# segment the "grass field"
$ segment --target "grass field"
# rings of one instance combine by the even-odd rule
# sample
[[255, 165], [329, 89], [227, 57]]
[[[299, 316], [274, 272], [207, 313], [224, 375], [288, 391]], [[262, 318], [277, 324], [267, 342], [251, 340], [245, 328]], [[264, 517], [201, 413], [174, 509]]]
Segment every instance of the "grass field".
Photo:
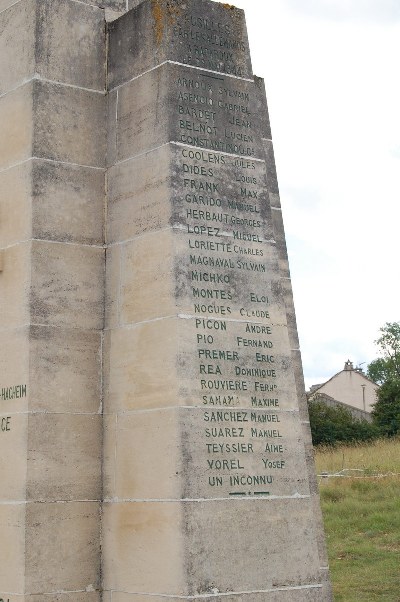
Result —
[[344, 476], [320, 477], [320, 490], [335, 602], [400, 602], [400, 439], [379, 441], [368, 445], [342, 446], [333, 449], [317, 449], [315, 457], [318, 473], [340, 474]]

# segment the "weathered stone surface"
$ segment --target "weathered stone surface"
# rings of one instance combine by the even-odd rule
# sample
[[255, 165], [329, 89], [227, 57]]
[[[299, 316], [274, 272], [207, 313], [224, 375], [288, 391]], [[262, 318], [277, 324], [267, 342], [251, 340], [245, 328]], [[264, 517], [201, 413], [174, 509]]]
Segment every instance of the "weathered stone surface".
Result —
[[101, 592], [74, 592], [72, 593], [66, 593], [44, 594], [28, 596], [24, 596], [24, 602], [104, 602], [101, 597]]
[[[2, 343], [0, 347], [0, 382], [1, 410], [5, 413], [24, 412], [28, 409], [29, 391], [29, 327], [25, 326], [21, 328], [9, 329], [3, 328], [6, 324], [2, 320], [0, 334]], [[7, 391], [11, 388], [11, 395]], [[15, 389], [13, 389], [18, 386], [23, 388]]]
[[[16, 0], [0, 0], [0, 11], [4, 11], [5, 10], [11, 6], [15, 4], [16, 4]], [[17, 1], [18, 3], [18, 0]]]
[[35, 63], [34, 41], [35, 35], [35, 0], [26, 0], [15, 3], [15, 0], [0, 0], [0, 19], [0, 95], [14, 88], [33, 75]]
[[[112, 466], [106, 484], [106, 497], [120, 500], [129, 499], [182, 499], [227, 498], [234, 495], [245, 497], [249, 495], [270, 496], [277, 495], [296, 496], [309, 494], [308, 481], [304, 454], [301, 450], [302, 430], [298, 414], [236, 409], [223, 412], [211, 409], [172, 408], [167, 410], [162, 410], [109, 417], [105, 432], [108, 460]], [[217, 439], [213, 433], [215, 429], [230, 433], [230, 437]], [[225, 416], [225, 420], [219, 423], [214, 420], [218, 414]], [[162, 446], [164, 453], [160, 458], [158, 446]], [[269, 418], [272, 422], [257, 422]], [[233, 422], [240, 418], [242, 422]], [[160, 483], [160, 473], [163, 477]]]
[[[264, 590], [281, 587], [317, 584], [319, 575], [319, 559], [311, 543], [314, 536], [313, 521], [309, 502], [305, 500], [281, 500], [268, 501], [268, 514], [265, 510], [265, 501], [249, 500], [233, 500], [229, 502], [229, 511], [224, 501], [171, 503], [148, 502], [106, 504], [104, 516], [106, 549], [105, 589], [132, 591], [140, 590], [182, 596], [189, 595], [193, 596], [224, 592], [236, 592]], [[177, 574], [176, 569], [180, 566], [182, 552], [186, 556], [185, 574]], [[167, 555], [168, 564], [163, 566], [160, 562], [166, 545], [171, 547]], [[289, 527], [285, 515], [294, 512], [298, 520]], [[171, 528], [182, 535], [171, 543]], [[133, 561], [137, 571], [129, 571], [128, 557]], [[286, 563], [288, 547], [291, 551], [291, 564]], [[225, 553], [228, 540], [230, 553]], [[209, 538], [213, 541], [213, 546], [208, 545]], [[254, 547], [254, 541], [260, 542], [258, 546]], [[264, 520], [259, 520], [261, 511]]]
[[261, 117], [261, 123], [260, 134], [263, 139], [271, 140], [272, 137], [266, 93], [265, 88], [265, 83], [263, 78], [256, 76], [254, 76], [255, 89], [257, 96], [259, 104], [259, 110]]
[[103, 586], [105, 590], [157, 592], [175, 593], [182, 595], [186, 590], [184, 567], [185, 563], [184, 548], [184, 529], [180, 505], [176, 503], [159, 503], [155, 502], [137, 503], [105, 503], [103, 509]]
[[263, 140], [264, 149], [265, 153], [267, 174], [267, 180], [268, 190], [270, 194], [279, 195], [279, 190], [276, 172], [275, 160], [274, 158], [273, 145], [272, 141], [268, 140]]
[[[118, 138], [117, 159], [124, 160], [157, 147], [168, 141], [173, 141], [198, 147], [205, 151], [216, 150], [248, 157], [254, 157], [265, 160], [264, 146], [260, 136], [261, 118], [259, 112], [259, 98], [254, 89], [254, 83], [223, 76], [216, 78], [193, 68], [172, 64], [164, 64], [134, 80], [129, 81], [118, 89], [117, 140]], [[148, 98], [155, 98], [154, 104], [149, 108]], [[232, 113], [230, 106], [240, 107]], [[189, 100], [196, 94], [196, 102]]]
[[[11, 3], [9, 8], [0, 13], [0, 70], [2, 77], [0, 84], [0, 94], [9, 90], [34, 77], [40, 77], [58, 82], [104, 91], [105, 87], [105, 62], [104, 13], [92, 5], [88, 5], [72, 0], [23, 0]], [[9, 63], [13, 63], [13, 69], [8, 68]], [[14, 35], [17, 30], [19, 35]]]
[[37, 5], [37, 23], [35, 52], [37, 73], [43, 78], [96, 90], [105, 91], [105, 40], [103, 35], [104, 29], [104, 12], [96, 9], [92, 1], [86, 6], [81, 2], [74, 2], [70, 0], [41, 0]]
[[70, 326], [86, 329], [101, 329], [103, 324], [103, 293], [102, 288], [104, 264], [104, 250], [100, 248], [41, 241], [34, 241], [32, 245], [32, 286], [30, 310], [33, 323], [45, 325]]
[[80, 501], [61, 503], [31, 503], [26, 506], [26, 521], [25, 582], [26, 591], [35, 594], [39, 594], [43, 591], [51, 592], [95, 589], [99, 587], [99, 577], [100, 541], [99, 528], [100, 512], [99, 503], [95, 502]]
[[[320, 602], [322, 587], [312, 585], [307, 588], [288, 588], [285, 590], [271, 590], [258, 593], [248, 593], [218, 596], [219, 595], [192, 597], [183, 597], [179, 600], [198, 602], [202, 601], [207, 602], [290, 602], [294, 599], [298, 602]], [[138, 594], [133, 594], [113, 592], [113, 602], [147, 602], [149, 596], [145, 596]], [[152, 596], [153, 602], [176, 602], [177, 598], [173, 597], [166, 597]]]
[[85, 244], [103, 244], [104, 175], [101, 170], [45, 161], [34, 160], [32, 170], [33, 193], [32, 206], [32, 235], [36, 239], [84, 243]]
[[[107, 462], [107, 477], [104, 483], [104, 498], [109, 499], [127, 500], [132, 499], [178, 499], [182, 496], [183, 482], [183, 461], [180, 436], [179, 412], [172, 410], [158, 410], [158, 411], [123, 414], [115, 416], [106, 416], [105, 431], [105, 443]], [[159, 450], [161, 446], [164, 452], [160, 457]], [[156, 440], [158, 445], [153, 445]]]
[[[216, 3], [207, 0], [199, 4], [196, 0], [168, 2], [164, 0], [154, 2], [148, 0], [141, 3], [134, 11], [124, 15], [109, 26], [110, 36], [110, 57], [109, 61], [110, 89], [167, 60], [176, 61], [205, 69], [247, 78], [251, 76], [251, 66], [243, 11], [231, 5]], [[222, 49], [215, 45], [214, 37], [210, 43], [207, 35], [211, 33], [219, 41]], [[205, 24], [204, 19], [205, 14], [212, 25]], [[196, 51], [191, 50], [191, 44], [196, 41]]]
[[175, 405], [177, 397], [176, 362], [175, 351], [178, 344], [178, 333], [176, 320], [170, 319], [145, 323], [132, 328], [116, 329], [106, 333], [104, 343], [104, 370], [105, 404], [104, 408], [106, 413], [140, 408], [147, 409]]
[[36, 80], [33, 85], [34, 120], [35, 120], [33, 151], [35, 157], [68, 162], [85, 166], [103, 167], [105, 160], [105, 134], [103, 125], [105, 116], [105, 98], [103, 94], [82, 89], [64, 86]]
[[100, 410], [101, 387], [101, 333], [92, 331], [74, 328], [66, 328], [43, 326], [30, 326], [30, 409], [38, 411], [74, 413], [96, 413]]
[[32, 153], [33, 133], [33, 114], [32, 83], [28, 83], [9, 93], [4, 96], [0, 97], [0, 170], [7, 168], [30, 158]]
[[[0, 244], [4, 266], [0, 276], [0, 458], [0, 519], [7, 557], [0, 557], [0, 593], [33, 602], [98, 602], [103, 584], [102, 602], [144, 602], [144, 598], [246, 602], [326, 602], [330, 599], [321, 526], [308, 423], [284, 235], [263, 80], [252, 76], [243, 12], [228, 5], [207, 0], [19, 0], [0, 0], [0, 71], [6, 72], [0, 85]], [[105, 94], [105, 48], [109, 48], [109, 92]], [[135, 9], [108, 25], [107, 42], [105, 21], [129, 9]]]
[[[319, 559], [312, 541], [315, 536], [312, 513], [309, 500], [287, 500], [282, 499], [268, 501], [267, 509], [263, 500], [233, 501], [229, 512], [223, 502], [184, 503], [185, 525], [189, 557], [187, 563], [190, 593], [194, 595], [211, 593], [215, 587], [219, 591], [243, 591], [269, 589], [273, 587], [317, 583], [319, 574]], [[288, 525], [287, 516], [295, 516], [297, 520]], [[225, 554], [227, 541], [229, 541], [229, 555]], [[286, 550], [290, 550], [290, 562], [289, 564]], [[212, 547], [205, 544], [212, 539]], [[259, 542], [258, 546], [254, 546], [255, 541]]]
[[106, 153], [106, 163], [107, 167], [111, 167], [116, 163], [117, 141], [116, 131], [117, 109], [118, 91], [109, 91], [106, 96], [107, 125], [106, 130], [107, 130]]
[[121, 163], [111, 168], [108, 173], [108, 205], [107, 242], [110, 244], [130, 239], [134, 236], [161, 229], [169, 226], [172, 214], [172, 208], [169, 200], [171, 173], [175, 151], [168, 144], [158, 149], [144, 154], [132, 160]]
[[0, 225], [0, 246], [5, 247], [19, 242], [28, 240], [31, 236], [32, 213], [31, 204], [32, 175], [31, 162], [27, 162], [1, 172], [0, 173], [0, 212], [1, 216]]
[[0, 468], [0, 482], [2, 483], [1, 500], [4, 502], [15, 502], [24, 500], [26, 491], [27, 459], [28, 418], [27, 414], [3, 413], [0, 414], [0, 455], [1, 459]]
[[0, 314], [2, 323], [7, 329], [24, 326], [29, 322], [29, 308], [30, 270], [30, 259], [31, 243], [20, 243], [9, 247], [3, 251], [3, 270], [0, 274]]
[[126, 4], [127, 0], [79, 0], [86, 4], [97, 6], [101, 8], [109, 8], [116, 11], [124, 11], [126, 8]]
[[129, 10], [131, 10], [137, 6], [142, 2], [145, 0], [127, 0], [128, 2], [128, 6]]
[[174, 258], [174, 243], [171, 231], [164, 231], [147, 234], [130, 243], [126, 243], [121, 250], [122, 257], [121, 262], [120, 305], [120, 324], [131, 324], [162, 317], [167, 317], [176, 314], [176, 306], [174, 300], [174, 281], [172, 277]]
[[79, 500], [89, 500], [100, 499], [101, 493], [101, 483], [98, 477], [101, 470], [101, 419], [99, 415], [59, 414], [30, 414], [29, 418], [28, 443], [28, 454], [27, 499], [36, 501]]
[[[263, 408], [263, 398], [278, 398], [277, 405], [282, 409], [295, 409], [297, 405], [294, 379], [290, 360], [285, 353], [285, 326], [274, 325], [274, 337], [250, 338], [252, 334], [246, 333], [248, 323], [221, 322], [200, 318], [181, 317], [144, 323], [128, 329], [117, 329], [108, 333], [105, 342], [105, 362], [106, 410], [170, 407], [177, 405], [204, 405], [212, 402], [215, 395], [225, 397], [227, 406], [233, 407], [238, 404], [244, 407], [255, 407]], [[269, 352], [247, 347], [245, 343], [252, 340], [270, 342], [274, 347], [274, 368], [264, 368]], [[240, 383], [246, 381], [246, 387], [235, 390], [216, 388], [219, 383]], [[213, 336], [216, 352], [215, 358], [206, 353], [208, 345], [204, 337]], [[269, 378], [270, 388], [265, 383], [265, 374], [259, 370], [272, 370]], [[253, 366], [254, 373], [241, 373], [247, 367]], [[220, 373], [216, 367], [219, 356]], [[208, 364], [215, 366], [208, 370]], [[218, 350], [226, 350], [221, 355]]]
[[23, 504], [0, 504], [0, 528], [2, 535], [2, 544], [0, 547], [0, 581], [2, 585], [2, 591], [9, 592], [13, 592], [18, 595], [24, 593], [24, 564], [25, 542], [25, 508]]

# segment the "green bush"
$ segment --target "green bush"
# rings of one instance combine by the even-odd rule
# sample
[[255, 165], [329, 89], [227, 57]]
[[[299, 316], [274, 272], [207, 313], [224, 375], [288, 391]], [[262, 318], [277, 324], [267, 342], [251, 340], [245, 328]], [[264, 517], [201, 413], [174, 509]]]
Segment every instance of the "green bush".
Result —
[[375, 425], [363, 420], [356, 420], [346, 408], [328, 406], [322, 401], [308, 401], [309, 414], [313, 445], [334, 445], [338, 442], [346, 442], [367, 441], [379, 437], [379, 429]]

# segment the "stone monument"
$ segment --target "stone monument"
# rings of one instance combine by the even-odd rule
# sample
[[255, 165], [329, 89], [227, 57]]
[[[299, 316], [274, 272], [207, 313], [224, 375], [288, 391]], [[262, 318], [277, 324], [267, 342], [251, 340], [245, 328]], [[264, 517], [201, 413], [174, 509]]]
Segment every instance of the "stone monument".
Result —
[[7, 602], [166, 602], [203, 599], [207, 602], [327, 602], [332, 599], [327, 566], [276, 174], [263, 80], [253, 76], [243, 12], [233, 6], [205, 0], [0, 0], [0, 533], [0, 600]]

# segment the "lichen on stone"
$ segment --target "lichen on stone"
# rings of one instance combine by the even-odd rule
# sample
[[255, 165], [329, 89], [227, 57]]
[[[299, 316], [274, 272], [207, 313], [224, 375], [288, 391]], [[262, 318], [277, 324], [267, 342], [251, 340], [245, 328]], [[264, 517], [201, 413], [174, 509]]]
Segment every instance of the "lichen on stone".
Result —
[[160, 0], [152, 0], [152, 11], [153, 15], [154, 23], [155, 36], [157, 44], [161, 43], [163, 37], [164, 27], [164, 13], [162, 5]]

